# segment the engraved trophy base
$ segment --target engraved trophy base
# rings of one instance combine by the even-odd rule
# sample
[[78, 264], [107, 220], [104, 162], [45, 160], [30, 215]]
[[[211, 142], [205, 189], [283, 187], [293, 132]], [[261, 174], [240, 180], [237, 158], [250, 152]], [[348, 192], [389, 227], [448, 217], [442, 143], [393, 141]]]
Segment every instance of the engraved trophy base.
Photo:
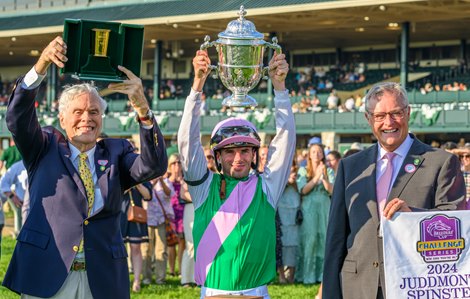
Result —
[[233, 107], [256, 107], [258, 104], [254, 98], [248, 95], [244, 94], [233, 94], [223, 99], [222, 106]]

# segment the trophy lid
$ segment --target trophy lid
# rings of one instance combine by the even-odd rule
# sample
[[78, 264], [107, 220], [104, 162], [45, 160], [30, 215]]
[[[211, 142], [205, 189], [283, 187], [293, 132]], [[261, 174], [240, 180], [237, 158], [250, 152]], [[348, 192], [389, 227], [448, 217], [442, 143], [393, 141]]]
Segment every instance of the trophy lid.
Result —
[[233, 39], [263, 39], [264, 35], [256, 30], [255, 26], [252, 22], [245, 19], [245, 16], [247, 13], [242, 4], [240, 7], [240, 11], [238, 12], [239, 18], [230, 22], [229, 23], [225, 31], [218, 34], [218, 38]]

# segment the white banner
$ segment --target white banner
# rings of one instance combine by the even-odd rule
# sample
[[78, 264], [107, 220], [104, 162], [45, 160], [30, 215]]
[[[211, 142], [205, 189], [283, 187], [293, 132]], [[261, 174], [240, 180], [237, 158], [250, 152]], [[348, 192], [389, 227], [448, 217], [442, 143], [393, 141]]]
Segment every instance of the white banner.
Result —
[[434, 211], [432, 212], [417, 212], [397, 213], [392, 220], [383, 222], [384, 261], [387, 299], [451, 299], [470, 298], [470, 262], [469, 255], [470, 221], [470, 211]]

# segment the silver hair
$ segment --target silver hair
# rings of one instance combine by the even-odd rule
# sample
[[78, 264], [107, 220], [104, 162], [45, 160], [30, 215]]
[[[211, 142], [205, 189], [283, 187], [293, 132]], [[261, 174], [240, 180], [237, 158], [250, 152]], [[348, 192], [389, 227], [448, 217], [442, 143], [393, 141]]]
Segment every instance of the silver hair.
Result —
[[371, 101], [372, 102], [376, 102], [380, 101], [381, 97], [383, 96], [384, 92], [392, 93], [396, 98], [401, 100], [404, 107], [409, 105], [408, 96], [406, 91], [399, 83], [391, 82], [382, 82], [376, 84], [370, 88], [365, 97], [365, 103], [366, 111], [369, 111]]
[[92, 84], [86, 83], [78, 84], [70, 86], [66, 86], [61, 95], [59, 99], [59, 113], [65, 112], [69, 105], [74, 99], [77, 96], [83, 93], [88, 93], [93, 94], [99, 99], [99, 103], [101, 111], [99, 112], [103, 113], [106, 109], [107, 103], [99, 94], [96, 87]]

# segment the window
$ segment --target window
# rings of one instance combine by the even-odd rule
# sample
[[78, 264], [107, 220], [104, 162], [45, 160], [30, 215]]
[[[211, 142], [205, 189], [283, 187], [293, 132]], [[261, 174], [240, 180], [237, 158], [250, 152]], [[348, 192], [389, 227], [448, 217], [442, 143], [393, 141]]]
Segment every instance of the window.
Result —
[[182, 60], [177, 60], [173, 61], [173, 73], [177, 74], [180, 73], [186, 73], [186, 61]]

